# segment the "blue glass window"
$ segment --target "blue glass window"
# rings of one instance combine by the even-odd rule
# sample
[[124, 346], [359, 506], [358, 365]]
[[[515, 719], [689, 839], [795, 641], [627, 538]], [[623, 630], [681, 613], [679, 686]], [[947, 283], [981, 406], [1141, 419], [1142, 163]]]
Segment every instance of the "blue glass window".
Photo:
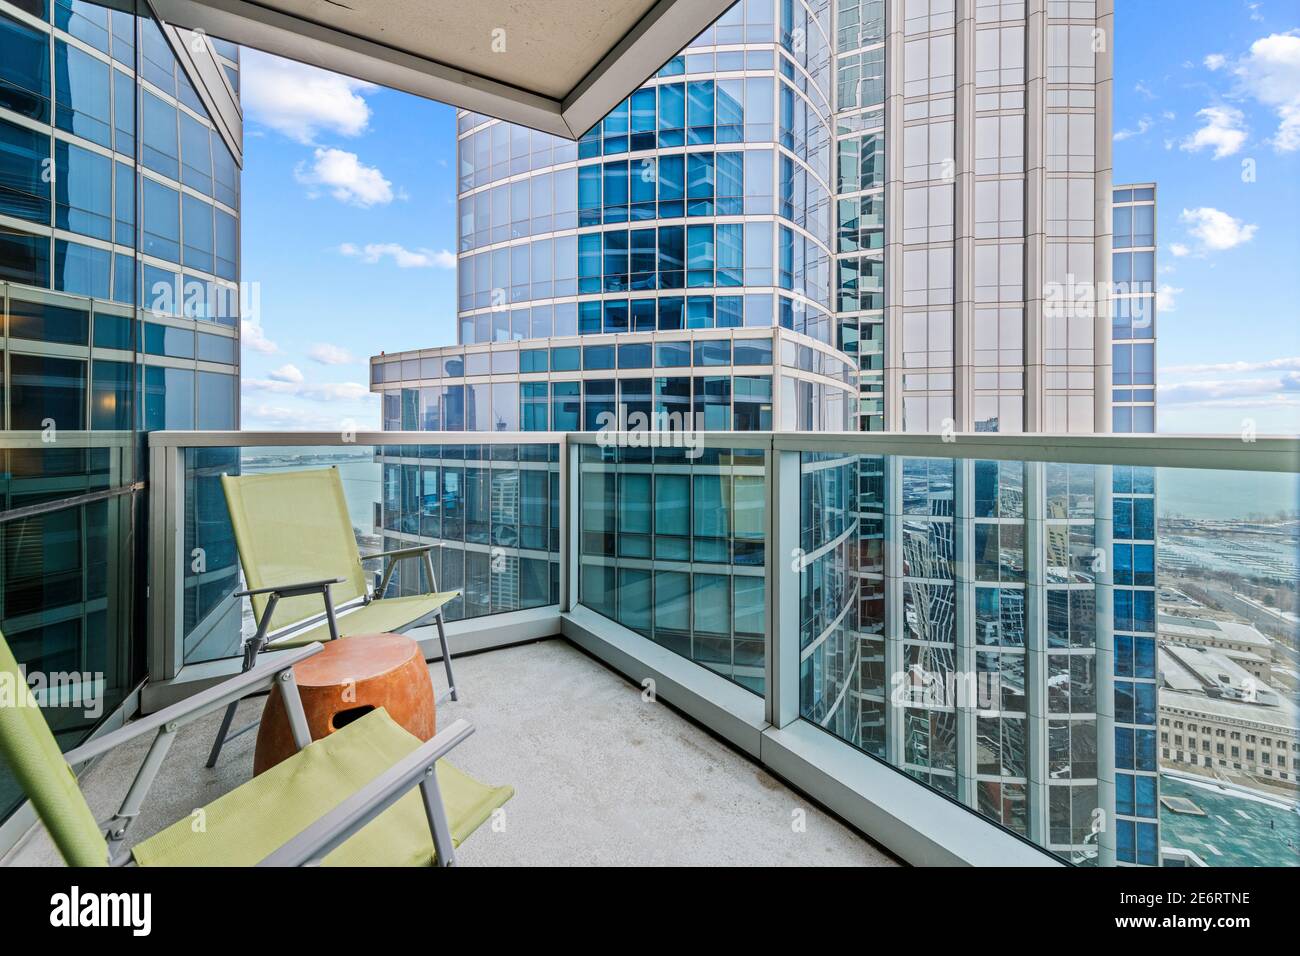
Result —
[[55, 241], [54, 264], [54, 289], [80, 295], [105, 299], [110, 298], [112, 254], [108, 251], [58, 239]]
[[50, 106], [49, 97], [49, 47], [47, 35], [32, 28], [0, 13], [0, 106], [26, 117], [48, 123]]
[[237, 273], [238, 222], [234, 217], [218, 209], [215, 213], [216, 252], [215, 257], [215, 272], [217, 276], [234, 281]]
[[684, 306], [684, 299], [679, 296], [668, 296], [658, 299], [658, 327], [660, 331], [671, 330], [685, 329]]
[[180, 138], [182, 165], [181, 174], [181, 182], [207, 195], [213, 195], [213, 171], [210, 129], [183, 111], [180, 115]]
[[710, 153], [692, 153], [687, 155], [687, 213], [691, 216], [707, 216], [713, 214], [714, 178], [714, 156]]
[[606, 223], [620, 223], [628, 221], [629, 186], [628, 181], [628, 164], [625, 160], [604, 163], [603, 186], [604, 216], [602, 220]]
[[551, 348], [551, 369], [556, 372], [577, 371], [581, 369], [581, 356], [580, 349], [576, 346]]
[[141, 177], [141, 184], [143, 204], [143, 251], [147, 254], [175, 262], [180, 262], [180, 243], [181, 239], [179, 197], [177, 191], [147, 177]]
[[613, 345], [601, 345], [597, 346], [583, 346], [583, 367], [587, 370], [606, 370], [615, 368], [615, 350]]
[[630, 113], [631, 135], [630, 147], [633, 151], [656, 148], [656, 92], [654, 86], [640, 89], [633, 93], [630, 102]]
[[183, 212], [184, 259], [185, 265], [207, 272], [214, 271], [214, 251], [213, 208], [209, 203], [185, 193], [182, 198]]
[[689, 288], [714, 286], [714, 268], [715, 264], [714, 241], [714, 228], [712, 224], [690, 225], [687, 230], [687, 243], [688, 263], [687, 284]]
[[133, 364], [107, 361], [96, 359], [92, 367], [92, 398], [91, 403], [92, 415], [91, 428], [97, 430], [129, 430], [132, 426]]
[[42, 430], [47, 419], [53, 419], [59, 428], [65, 430], [80, 430], [85, 428], [86, 411], [87, 363], [83, 361], [45, 356], [34, 356], [11, 353], [9, 357], [9, 376], [10, 427], [15, 430]]
[[628, 145], [629, 101], [625, 100], [613, 108], [605, 117], [602, 124], [603, 152], [607, 155], [627, 152]]
[[0, 213], [40, 223], [48, 223], [50, 216], [50, 187], [48, 179], [44, 174], [50, 167], [50, 136], [0, 120]]
[[[580, 427], [580, 411], [581, 407], [580, 394], [581, 382], [552, 382], [552, 431], [577, 431]], [[576, 348], [571, 350], [577, 352]]]
[[599, 334], [603, 329], [603, 313], [601, 301], [587, 301], [579, 304], [579, 314], [578, 331], [580, 335]]
[[659, 147], [682, 146], [685, 142], [685, 88], [683, 83], [662, 84], [658, 88], [659, 100], [658, 105]]
[[176, 108], [146, 91], [142, 91], [141, 100], [142, 132], [142, 144], [141, 161], [147, 167], [172, 179], [179, 179], [179, 152]]
[[56, 124], [58, 128], [86, 138], [102, 146], [108, 147], [112, 145], [110, 120], [111, 116], [111, 88], [108, 64], [61, 40], [55, 41]]
[[602, 246], [601, 233], [585, 233], [578, 237], [578, 290], [580, 294], [599, 292], [602, 288]]
[[658, 163], [658, 182], [659, 214], [660, 218], [671, 218], [683, 216], [685, 208], [683, 201], [685, 194], [685, 157], [678, 155], [659, 156]]
[[714, 142], [715, 105], [714, 88], [714, 81], [710, 80], [689, 81], [687, 85], [688, 115], [689, 128], [687, 140], [689, 144], [705, 144]]
[[628, 232], [621, 230], [610, 230], [603, 233], [604, 276], [603, 289], [607, 292], [626, 291], [628, 287], [629, 265]]
[[652, 299], [640, 299], [631, 301], [631, 332], [643, 332], [654, 331], [656, 327], [656, 302]]
[[629, 310], [627, 300], [605, 300], [604, 305], [604, 332], [609, 333], [620, 333], [629, 331]]

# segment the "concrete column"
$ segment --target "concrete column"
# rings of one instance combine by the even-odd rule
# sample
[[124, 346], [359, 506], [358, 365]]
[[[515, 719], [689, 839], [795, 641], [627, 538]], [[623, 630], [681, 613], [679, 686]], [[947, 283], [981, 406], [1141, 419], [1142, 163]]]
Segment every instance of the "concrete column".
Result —
[[[955, 665], [959, 695], [975, 689], [976, 662], [975, 637], [975, 587], [974, 460], [957, 458], [954, 464], [954, 593]], [[957, 793], [960, 800], [968, 806], [978, 808], [976, 777], [978, 763], [976, 705], [978, 697], [962, 697], [950, 703], [956, 704], [957, 762]]]
[[1098, 818], [1095, 823], [1099, 866], [1115, 866], [1116, 829], [1115, 728], [1114, 672], [1114, 617], [1113, 468], [1099, 465], [1094, 468], [1095, 494], [1095, 554], [1101, 563], [1096, 575], [1096, 705]]
[[1094, 273], [1098, 295], [1095, 312], [1093, 363], [1094, 432], [1109, 433], [1112, 428], [1112, 317], [1113, 305], [1110, 292], [1112, 277], [1113, 119], [1114, 0], [1096, 0], [1096, 37], [1099, 48], [1096, 53], [1095, 131], [1094, 135], [1096, 155], [1094, 187]]
[[902, 475], [902, 457], [891, 455], [884, 458], [885, 491], [884, 540], [885, 638], [886, 709], [886, 759], [890, 765], [901, 768], [903, 757], [903, 737], [905, 709], [893, 704], [897, 681], [904, 671], [903, 638], [905, 634], [903, 588]]
[[1028, 765], [1027, 792], [1028, 816], [1028, 838], [1040, 846], [1046, 846], [1048, 833], [1047, 738], [1048, 705], [1047, 698], [1047, 616], [1045, 574], [1047, 555], [1044, 463], [1026, 461], [1024, 478], [1025, 556], [1025, 618], [1024, 622]]
[[903, 166], [904, 0], [887, 0], [886, 17], [884, 126], [886, 183], [885, 187], [884, 278], [885, 301], [884, 318], [884, 374], [883, 391], [885, 428], [890, 431], [903, 430], [902, 387], [902, 304]]
[[953, 237], [954, 287], [953, 316], [953, 412], [956, 431], [972, 431], [974, 427], [974, 402], [972, 365], [973, 335], [974, 162], [975, 96], [975, 14], [973, 0], [958, 0], [956, 7], [955, 51], [954, 210]]
[[1045, 404], [1043, 398], [1043, 303], [1045, 271], [1045, 181], [1046, 73], [1046, 0], [1028, 0], [1026, 5], [1025, 142], [1025, 290], [1024, 366], [1025, 406], [1024, 432], [1029, 433], [1043, 431]]

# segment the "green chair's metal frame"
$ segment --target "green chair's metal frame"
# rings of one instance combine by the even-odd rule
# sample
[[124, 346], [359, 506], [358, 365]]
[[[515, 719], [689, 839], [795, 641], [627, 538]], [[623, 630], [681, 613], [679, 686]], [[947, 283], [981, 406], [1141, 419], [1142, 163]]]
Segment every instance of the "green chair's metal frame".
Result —
[[[438, 592], [431, 551], [440, 545], [420, 545], [365, 555], [359, 553], [337, 467], [326, 468], [239, 476], [223, 475], [221, 479], [247, 589], [236, 592], [234, 598], [249, 597], [257, 623], [256, 634], [244, 644], [242, 669], [249, 671], [267, 646], [289, 647], [327, 637], [332, 640], [362, 632], [373, 611], [385, 611], [385, 630], [400, 633], [433, 619], [438, 635], [448, 688], [436, 701], [459, 700], [442, 610], [460, 591]], [[415, 600], [409, 616], [389, 617], [386, 612], [411, 598], [383, 599], [399, 560], [420, 557], [431, 589]], [[257, 721], [231, 733], [237, 700], [229, 704], [205, 765], [214, 768], [225, 743], [257, 727]], [[384, 558], [385, 568], [379, 585], [372, 594], [361, 562]]]
[[[298, 760], [305, 748], [327, 744], [311, 740], [292, 666], [324, 649], [320, 643], [276, 653], [246, 671], [189, 698], [62, 754], [5, 640], [0, 633], [0, 676], [20, 690], [15, 699], [0, 705], [0, 755], [7, 760], [66, 863], [79, 866], [123, 866], [135, 862], [126, 844], [129, 828], [139, 814], [162, 763], [180, 729], [252, 693], [278, 685], [285, 701], [289, 721], [299, 752], [288, 760]], [[455, 865], [454, 821], [449, 822], [435, 764], [474, 731], [471, 725], [461, 718], [347, 796], [305, 828], [276, 847], [264, 847], [260, 865], [316, 865], [418, 786], [438, 866]], [[154, 739], [116, 813], [104, 824], [97, 824], [71, 769], [151, 733]], [[491, 795], [492, 805], [500, 806], [514, 792], [509, 788], [490, 788], [471, 782]], [[348, 735], [352, 725], [340, 729], [335, 735]], [[263, 807], [265, 813], [276, 814], [275, 805]]]

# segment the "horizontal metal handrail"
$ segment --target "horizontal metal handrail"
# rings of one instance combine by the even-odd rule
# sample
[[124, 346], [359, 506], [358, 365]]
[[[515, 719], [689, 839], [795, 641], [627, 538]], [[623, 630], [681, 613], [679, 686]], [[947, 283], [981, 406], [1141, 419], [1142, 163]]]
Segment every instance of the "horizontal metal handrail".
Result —
[[[991, 433], [823, 432], [690, 431], [690, 442], [703, 447], [966, 459], [985, 459], [1291, 473], [1300, 473], [1300, 436], [1261, 436], [1249, 440], [1230, 435], [1007, 434]], [[398, 445], [520, 445], [559, 444], [633, 446], [671, 443], [681, 432], [463, 432], [369, 431], [346, 435], [341, 432], [187, 431], [162, 431], [149, 433], [150, 447], [336, 447]]]
[[481, 445], [560, 444], [564, 442], [567, 432], [476, 432], [356, 431], [345, 434], [341, 431], [289, 431], [279, 432], [257, 431], [157, 431], [148, 433], [150, 448], [175, 447], [344, 447], [382, 445]]

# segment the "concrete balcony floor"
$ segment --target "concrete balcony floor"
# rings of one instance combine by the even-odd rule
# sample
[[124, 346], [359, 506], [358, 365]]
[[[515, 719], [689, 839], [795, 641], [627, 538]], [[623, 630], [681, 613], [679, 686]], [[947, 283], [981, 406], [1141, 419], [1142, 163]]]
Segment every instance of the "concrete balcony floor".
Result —
[[[504, 830], [481, 827], [457, 853], [460, 865], [793, 865], [894, 866], [894, 858], [668, 706], [643, 701], [640, 689], [560, 638], [458, 658], [455, 666], [463, 700], [442, 705], [438, 723], [464, 717], [475, 725], [475, 734], [452, 753], [451, 761], [487, 783], [512, 783], [517, 794], [506, 806]], [[250, 732], [228, 745], [215, 771], [202, 766], [220, 717], [215, 715], [182, 731], [132, 832], [136, 842], [239, 784], [250, 776], [255, 735]], [[107, 819], [116, 808], [149, 744], [145, 739], [109, 755], [84, 774], [82, 786], [98, 818]], [[10, 865], [52, 865], [61, 861], [45, 833], [37, 827], [3, 861]], [[256, 718], [264, 702], [257, 698], [243, 702], [235, 727]], [[805, 811], [803, 832], [791, 825], [797, 809]], [[433, 664], [435, 685], [443, 678], [441, 664]]]

